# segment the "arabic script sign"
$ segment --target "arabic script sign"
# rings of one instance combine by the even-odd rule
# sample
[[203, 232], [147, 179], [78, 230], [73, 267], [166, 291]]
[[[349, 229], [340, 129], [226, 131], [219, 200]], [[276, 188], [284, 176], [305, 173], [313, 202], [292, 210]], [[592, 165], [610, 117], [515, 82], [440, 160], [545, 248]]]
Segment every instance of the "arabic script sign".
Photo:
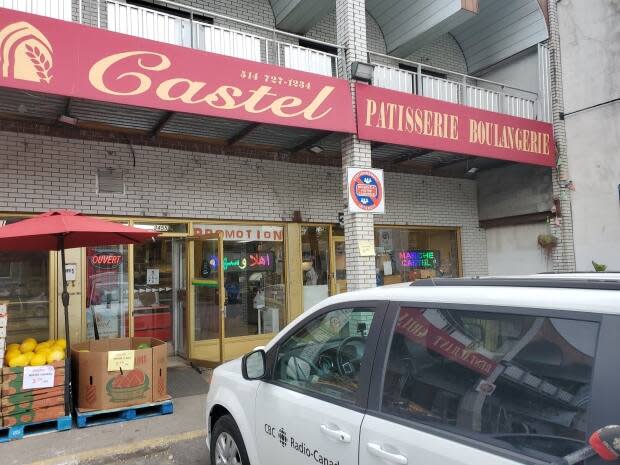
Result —
[[355, 132], [355, 126], [351, 106], [351, 96], [347, 81], [163, 43], [134, 37], [68, 22], [0, 8], [0, 86], [145, 107], [258, 122], [342, 132]]

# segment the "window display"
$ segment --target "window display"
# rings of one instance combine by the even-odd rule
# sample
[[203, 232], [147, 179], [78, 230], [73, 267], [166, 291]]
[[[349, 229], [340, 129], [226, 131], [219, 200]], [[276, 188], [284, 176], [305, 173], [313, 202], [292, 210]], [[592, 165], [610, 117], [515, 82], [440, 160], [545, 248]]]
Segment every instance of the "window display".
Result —
[[329, 268], [329, 230], [327, 226], [319, 226], [315, 227], [301, 227], [302, 253], [303, 291], [303, 303], [304, 311], [329, 296], [329, 282], [328, 278]]
[[7, 329], [7, 343], [20, 343], [25, 337], [32, 337], [39, 341], [49, 340], [49, 254], [45, 252], [1, 252], [0, 257], [0, 301], [7, 301], [8, 324]]
[[386, 228], [376, 228], [375, 237], [377, 286], [412, 281], [419, 279], [439, 277], [456, 277], [460, 276], [457, 239], [457, 231], [449, 229], [422, 229]]
[[283, 242], [243, 241], [225, 241], [223, 262], [226, 298], [226, 308], [225, 331], [226, 337], [234, 337], [259, 334], [266, 334], [278, 332], [285, 322], [285, 300], [283, 246]]

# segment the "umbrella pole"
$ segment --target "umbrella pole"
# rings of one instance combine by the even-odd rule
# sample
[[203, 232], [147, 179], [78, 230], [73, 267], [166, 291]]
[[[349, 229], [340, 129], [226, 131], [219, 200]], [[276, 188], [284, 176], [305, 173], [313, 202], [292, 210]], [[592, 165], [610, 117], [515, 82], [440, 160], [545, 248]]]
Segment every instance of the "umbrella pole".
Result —
[[59, 246], [61, 253], [61, 269], [63, 285], [62, 298], [62, 302], [64, 309], [65, 337], [67, 346], [66, 350], [65, 367], [65, 411], [66, 415], [71, 415], [72, 400], [71, 397], [71, 381], [72, 377], [71, 366], [71, 350], [69, 324], [69, 294], [67, 290], [66, 267], [65, 258], [64, 235], [59, 236]]

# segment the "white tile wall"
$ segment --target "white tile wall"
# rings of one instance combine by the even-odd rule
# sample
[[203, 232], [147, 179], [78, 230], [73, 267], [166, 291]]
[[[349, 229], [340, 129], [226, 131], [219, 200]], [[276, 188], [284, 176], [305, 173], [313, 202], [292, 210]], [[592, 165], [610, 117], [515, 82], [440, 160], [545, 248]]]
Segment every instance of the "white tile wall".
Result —
[[[301, 210], [304, 221], [336, 223], [338, 212], [343, 211], [342, 174], [340, 168], [314, 165], [307, 165], [135, 145], [136, 167], [127, 144], [122, 144], [0, 131], [0, 211], [38, 212], [53, 208], [73, 208], [92, 214], [164, 216], [209, 219], [290, 220], [294, 210]], [[462, 228], [463, 261], [465, 275], [486, 274], [487, 266], [485, 232], [479, 229], [475, 182], [388, 172], [386, 176], [386, 215], [375, 215], [375, 224], [396, 224], [458, 226]], [[126, 185], [126, 194], [96, 194], [96, 175], [98, 168], [123, 168]]]

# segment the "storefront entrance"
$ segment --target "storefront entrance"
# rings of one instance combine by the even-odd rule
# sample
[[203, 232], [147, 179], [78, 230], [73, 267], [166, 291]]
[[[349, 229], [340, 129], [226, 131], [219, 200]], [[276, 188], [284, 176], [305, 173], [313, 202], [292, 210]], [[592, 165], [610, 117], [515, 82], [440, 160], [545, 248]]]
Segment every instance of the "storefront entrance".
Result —
[[193, 224], [195, 236], [189, 239], [190, 275], [189, 359], [207, 364], [216, 364], [242, 355], [256, 346], [265, 344], [287, 321], [286, 305], [284, 228], [280, 226], [254, 225], [225, 225]]

